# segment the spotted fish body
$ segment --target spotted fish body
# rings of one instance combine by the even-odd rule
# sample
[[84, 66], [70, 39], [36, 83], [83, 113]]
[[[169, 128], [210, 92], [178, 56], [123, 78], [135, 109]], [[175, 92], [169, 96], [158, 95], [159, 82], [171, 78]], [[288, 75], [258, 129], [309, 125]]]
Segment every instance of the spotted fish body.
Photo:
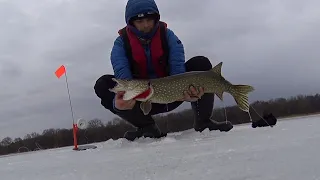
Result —
[[230, 93], [234, 98], [240, 109], [247, 112], [249, 111], [248, 93], [254, 90], [254, 88], [248, 85], [233, 85], [223, 77], [222, 78], [221, 72], [222, 62], [221, 62], [209, 71], [193, 71], [166, 77], [162, 78], [146, 80], [126, 80], [112, 79], [118, 83], [113, 89], [110, 89], [112, 92], [125, 91], [124, 98], [125, 100], [134, 99], [141, 102], [140, 107], [144, 114], [148, 114], [152, 108], [152, 103], [166, 104], [177, 101], [184, 98], [183, 92], [188, 90], [191, 85], [198, 89], [203, 86], [204, 90], [204, 93], [209, 93], [216, 94], [223, 101], [223, 93], [226, 92]]
[[211, 71], [206, 71], [202, 72], [187, 72], [183, 74], [180, 74], [159, 79], [150, 80], [150, 84], [154, 92], [154, 94], [149, 98], [150, 102], [164, 104], [174, 102], [178, 100], [183, 98], [184, 96], [183, 92], [189, 90], [190, 85], [193, 85], [197, 89], [203, 87], [205, 93], [211, 93], [220, 94], [231, 86], [228, 82], [222, 83], [223, 81], [222, 77]]

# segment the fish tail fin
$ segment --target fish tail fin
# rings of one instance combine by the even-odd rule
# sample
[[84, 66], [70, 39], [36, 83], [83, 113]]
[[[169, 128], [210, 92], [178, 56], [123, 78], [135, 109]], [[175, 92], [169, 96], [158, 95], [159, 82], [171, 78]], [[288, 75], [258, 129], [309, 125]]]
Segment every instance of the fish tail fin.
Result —
[[[248, 95], [250, 92], [254, 91], [254, 89], [252, 86], [246, 85], [231, 85], [230, 94], [232, 95], [240, 109], [246, 112], [249, 112], [249, 108]], [[211, 72], [213, 72], [220, 76], [224, 79], [221, 72], [223, 62], [221, 62], [219, 63], [211, 69]], [[222, 101], [223, 99], [223, 95], [222, 97], [223, 91], [220, 92], [217, 92], [216, 94]], [[226, 80], [224, 81], [226, 81], [231, 84], [231, 83]]]
[[246, 85], [232, 85], [230, 92], [230, 93], [233, 97], [239, 107], [242, 111], [249, 112], [249, 108], [248, 95], [250, 92], [254, 91], [254, 88], [252, 86]]

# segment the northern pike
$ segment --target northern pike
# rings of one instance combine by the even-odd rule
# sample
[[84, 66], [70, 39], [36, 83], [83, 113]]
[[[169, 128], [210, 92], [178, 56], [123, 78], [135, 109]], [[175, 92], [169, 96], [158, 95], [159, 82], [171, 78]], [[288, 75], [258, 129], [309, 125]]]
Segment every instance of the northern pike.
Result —
[[190, 85], [192, 85], [198, 89], [203, 86], [204, 90], [204, 93], [213, 93], [219, 97], [222, 102], [223, 100], [223, 93], [226, 92], [232, 95], [234, 99], [238, 106], [242, 111], [249, 112], [248, 94], [254, 90], [253, 86], [247, 85], [233, 85], [222, 76], [221, 71], [222, 66], [222, 62], [218, 64], [210, 70], [206, 71], [193, 71], [170, 76], [160, 78], [156, 79], [139, 79], [127, 80], [112, 78], [112, 80], [116, 82], [116, 86], [114, 88], [108, 89], [112, 92], [116, 93], [120, 91], [124, 91], [123, 99], [126, 100], [134, 99], [141, 102], [140, 107], [145, 115], [149, 114], [152, 108], [152, 103], [168, 104], [173, 102], [178, 101], [184, 97], [183, 92], [189, 90]]

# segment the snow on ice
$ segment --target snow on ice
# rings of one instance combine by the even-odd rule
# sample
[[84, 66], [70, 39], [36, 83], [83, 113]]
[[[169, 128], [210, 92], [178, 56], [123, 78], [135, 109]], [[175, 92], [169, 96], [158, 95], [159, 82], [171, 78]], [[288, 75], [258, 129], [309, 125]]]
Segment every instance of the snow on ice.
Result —
[[2, 180], [16, 180], [20, 179], [31, 180], [64, 180], [106, 179], [155, 180], [174, 179], [193, 180], [197, 179], [220, 180], [320, 180], [320, 158], [318, 154], [320, 146], [320, 116], [310, 116], [302, 118], [293, 118], [289, 120], [280, 120], [275, 127], [258, 128], [254, 129], [249, 124], [239, 125], [229, 132], [208, 132], [198, 133], [191, 130], [171, 134], [167, 137], [159, 140], [145, 139], [140, 139], [135, 142], [130, 142], [123, 139], [115, 141], [111, 140], [95, 144], [99, 148], [83, 151], [73, 151], [71, 147], [39, 151], [30, 153], [5, 156], [0, 159], [0, 172]]

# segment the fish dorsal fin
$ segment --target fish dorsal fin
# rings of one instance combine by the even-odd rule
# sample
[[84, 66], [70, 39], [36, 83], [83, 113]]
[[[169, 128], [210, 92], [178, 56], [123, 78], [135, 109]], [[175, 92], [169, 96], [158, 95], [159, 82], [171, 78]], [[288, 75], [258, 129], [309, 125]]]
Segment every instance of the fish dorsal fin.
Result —
[[212, 71], [220, 75], [221, 75], [222, 63], [221, 61], [220, 63], [213, 67], [211, 70]]

